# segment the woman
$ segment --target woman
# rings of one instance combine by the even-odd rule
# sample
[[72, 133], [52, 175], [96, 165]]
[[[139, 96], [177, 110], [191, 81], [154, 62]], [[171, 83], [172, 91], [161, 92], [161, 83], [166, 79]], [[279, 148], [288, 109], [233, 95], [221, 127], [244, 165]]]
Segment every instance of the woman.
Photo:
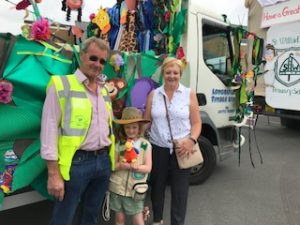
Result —
[[159, 225], [163, 224], [163, 210], [165, 194], [165, 190], [168, 178], [170, 178], [171, 194], [171, 225], [183, 225], [184, 223], [187, 205], [190, 169], [181, 169], [179, 168], [176, 156], [173, 150], [173, 144], [166, 114], [166, 106], [168, 111], [172, 135], [174, 139], [185, 138], [179, 148], [176, 149], [179, 155], [183, 155], [190, 154], [194, 145], [200, 134], [201, 130], [201, 121], [198, 102], [195, 92], [184, 86], [180, 82], [183, 70], [183, 66], [181, 61], [172, 57], [168, 57], [163, 61], [162, 70], [164, 84], [150, 93], [147, 102], [146, 110], [144, 115], [145, 119], [152, 121], [149, 133], [153, 151], [152, 156], [153, 163], [150, 180], [151, 190], [151, 197], [153, 212], [153, 225]]

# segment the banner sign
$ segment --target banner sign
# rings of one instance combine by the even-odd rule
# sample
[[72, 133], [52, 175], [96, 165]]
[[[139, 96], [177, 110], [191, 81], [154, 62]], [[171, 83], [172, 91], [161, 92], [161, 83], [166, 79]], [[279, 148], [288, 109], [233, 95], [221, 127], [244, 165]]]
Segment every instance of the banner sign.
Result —
[[300, 20], [300, 0], [291, 0], [289, 1], [288, 1], [273, 5], [265, 7], [264, 6], [262, 15], [261, 24], [261, 28], [264, 28], [269, 27], [273, 25], [284, 23], [293, 22]]
[[293, 22], [282, 26], [279, 25], [270, 27], [267, 33], [267, 49], [265, 53], [265, 58], [267, 62], [265, 66], [265, 71], [267, 71], [264, 76], [266, 87], [266, 103], [274, 108], [294, 110], [300, 110], [300, 28], [300, 22]]
[[259, 4], [263, 7], [273, 5], [277, 3], [286, 1], [288, 0], [257, 0]]

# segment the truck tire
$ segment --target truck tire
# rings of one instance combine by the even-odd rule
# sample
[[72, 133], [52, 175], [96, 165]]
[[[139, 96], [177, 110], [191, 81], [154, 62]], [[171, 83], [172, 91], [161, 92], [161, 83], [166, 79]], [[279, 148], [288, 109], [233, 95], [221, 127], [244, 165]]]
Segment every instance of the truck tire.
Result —
[[191, 185], [195, 185], [203, 183], [204, 181], [208, 179], [213, 172], [216, 166], [216, 154], [213, 146], [210, 141], [206, 138], [201, 136], [198, 140], [198, 143], [200, 147], [203, 157], [204, 161], [200, 164], [191, 168], [190, 177], [190, 183]]
[[300, 121], [298, 120], [287, 118], [285, 118], [281, 117], [280, 119], [281, 125], [289, 129], [296, 129], [300, 127]]

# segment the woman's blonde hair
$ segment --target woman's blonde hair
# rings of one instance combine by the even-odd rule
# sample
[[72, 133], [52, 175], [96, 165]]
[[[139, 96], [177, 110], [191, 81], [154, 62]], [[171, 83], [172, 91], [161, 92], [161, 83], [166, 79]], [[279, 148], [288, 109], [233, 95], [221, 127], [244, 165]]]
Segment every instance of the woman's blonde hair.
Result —
[[176, 65], [179, 66], [180, 70], [180, 75], [182, 75], [184, 67], [182, 61], [174, 57], [168, 57], [164, 59], [161, 70], [162, 70], [162, 73], [164, 73], [165, 68], [172, 65]]

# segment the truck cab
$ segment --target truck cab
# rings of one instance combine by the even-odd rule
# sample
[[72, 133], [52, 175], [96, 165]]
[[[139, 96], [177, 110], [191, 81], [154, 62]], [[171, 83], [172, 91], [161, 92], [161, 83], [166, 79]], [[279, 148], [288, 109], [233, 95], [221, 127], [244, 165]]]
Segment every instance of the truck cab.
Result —
[[232, 154], [234, 150], [233, 143], [237, 136], [236, 130], [233, 123], [229, 118], [235, 115], [236, 106], [235, 102], [236, 98], [235, 92], [230, 88], [232, 78], [230, 71], [232, 67], [233, 57], [232, 29], [222, 16], [215, 15], [211, 12], [205, 10], [196, 4], [198, 2], [193, 2], [189, 7], [187, 15], [187, 31], [182, 38], [182, 45], [186, 52], [186, 56], [188, 64], [186, 72], [182, 79], [183, 84], [190, 87], [196, 91], [200, 107], [202, 122], [202, 131], [201, 136], [198, 141], [204, 157], [204, 164], [192, 168], [191, 177], [191, 183], [196, 184], [201, 183], [210, 176], [213, 171], [217, 161], [223, 160]]

